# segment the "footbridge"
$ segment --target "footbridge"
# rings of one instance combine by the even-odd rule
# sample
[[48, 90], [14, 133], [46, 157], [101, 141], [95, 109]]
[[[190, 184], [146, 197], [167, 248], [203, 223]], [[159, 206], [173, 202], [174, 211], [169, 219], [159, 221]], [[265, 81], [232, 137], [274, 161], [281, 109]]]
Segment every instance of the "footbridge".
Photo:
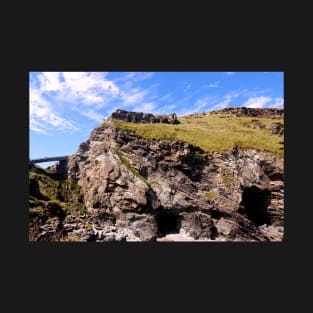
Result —
[[36, 163], [40, 163], [54, 161], [66, 160], [70, 157], [68, 156], [57, 156], [55, 157], [45, 157], [37, 159], [31, 159], [29, 160], [29, 164], [32, 165]]

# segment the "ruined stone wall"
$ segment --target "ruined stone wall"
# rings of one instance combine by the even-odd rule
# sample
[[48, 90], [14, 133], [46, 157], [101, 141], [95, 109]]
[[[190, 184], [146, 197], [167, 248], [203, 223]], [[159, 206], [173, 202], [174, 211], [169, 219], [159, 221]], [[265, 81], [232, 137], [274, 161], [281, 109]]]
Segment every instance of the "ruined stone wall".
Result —
[[284, 110], [279, 108], [256, 108], [238, 107], [234, 107], [232, 108], [226, 108], [219, 110], [215, 110], [204, 113], [204, 114], [208, 115], [219, 114], [229, 114], [237, 117], [246, 116], [258, 117], [271, 118], [283, 118], [284, 116]]
[[112, 113], [111, 117], [117, 119], [123, 120], [124, 121], [138, 123], [138, 122], [151, 123], [156, 123], [175, 124], [179, 124], [179, 122], [175, 113], [168, 115], [154, 115], [149, 113], [137, 112], [130, 112], [123, 110], [119, 109]]

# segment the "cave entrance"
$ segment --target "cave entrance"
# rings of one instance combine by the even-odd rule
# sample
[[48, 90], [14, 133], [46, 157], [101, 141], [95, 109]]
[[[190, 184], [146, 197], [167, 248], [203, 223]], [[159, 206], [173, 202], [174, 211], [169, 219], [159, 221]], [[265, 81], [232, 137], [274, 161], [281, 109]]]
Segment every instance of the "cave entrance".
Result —
[[180, 217], [176, 214], [171, 213], [162, 211], [157, 214], [156, 219], [158, 230], [158, 235], [159, 237], [163, 237], [169, 234], [179, 233], [181, 225], [181, 217]]
[[246, 187], [243, 189], [242, 200], [240, 204], [240, 208], [239, 212], [245, 214], [250, 220], [254, 222], [256, 226], [260, 226], [264, 224], [270, 225], [271, 224], [267, 209], [270, 203], [271, 199], [271, 192], [268, 190], [262, 190], [255, 186], [250, 187]]

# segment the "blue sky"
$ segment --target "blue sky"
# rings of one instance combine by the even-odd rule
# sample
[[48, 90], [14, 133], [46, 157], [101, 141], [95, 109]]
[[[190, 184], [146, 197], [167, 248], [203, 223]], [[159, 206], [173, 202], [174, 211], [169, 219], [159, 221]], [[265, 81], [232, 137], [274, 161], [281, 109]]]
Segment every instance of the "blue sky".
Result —
[[284, 108], [284, 72], [278, 72], [30, 72], [29, 81], [30, 88], [29, 101], [29, 110], [30, 142], [29, 153], [31, 159], [48, 156], [70, 155], [76, 152], [80, 143], [88, 139], [92, 130], [97, 126], [114, 111], [119, 108], [127, 110], [151, 113], [169, 114], [174, 112], [179, 116], [216, 109], [241, 106], [256, 108], [265, 108], [269, 107]]

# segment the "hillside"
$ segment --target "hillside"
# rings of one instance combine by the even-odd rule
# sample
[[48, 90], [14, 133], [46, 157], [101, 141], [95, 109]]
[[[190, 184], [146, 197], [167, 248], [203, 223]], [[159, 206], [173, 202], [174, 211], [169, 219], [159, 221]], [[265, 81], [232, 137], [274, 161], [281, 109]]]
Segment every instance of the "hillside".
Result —
[[115, 114], [104, 123], [95, 128], [86, 142], [81, 143], [76, 153], [69, 158], [67, 164], [56, 164], [51, 170], [43, 170], [37, 167], [30, 170], [30, 241], [95, 241], [100, 242], [119, 241], [283, 241], [284, 211], [284, 181], [283, 138], [284, 124], [282, 110], [238, 109], [234, 110], [197, 114], [178, 118], [173, 124], [164, 116], [141, 115], [149, 117], [148, 123], [134, 118], [134, 122], [122, 120], [130, 114], [124, 112], [121, 120], [119, 114]]
[[133, 131], [140, 136], [146, 139], [158, 139], [170, 141], [181, 141], [189, 143], [200, 148], [205, 152], [209, 153], [218, 152], [225, 152], [231, 150], [236, 146], [242, 149], [256, 149], [260, 151], [267, 151], [283, 157], [283, 151], [284, 147], [282, 133], [284, 122], [282, 118], [275, 119], [267, 118], [259, 118], [243, 116], [244, 117], [233, 117], [226, 114], [216, 114], [214, 115], [197, 115], [182, 117], [179, 119], [181, 123], [175, 126], [167, 124], [153, 124], [135, 123], [127, 122], [115, 119], [113, 121], [116, 127], [123, 130]]
[[29, 238], [31, 240], [42, 241], [51, 241], [60, 240], [62, 232], [61, 230], [53, 228], [61, 222], [66, 221], [67, 216], [71, 214], [75, 216], [81, 215], [85, 213], [85, 209], [79, 185], [73, 181], [69, 180], [65, 177], [50, 170], [34, 165], [29, 170], [29, 212], [30, 218], [29, 231], [30, 229]]

